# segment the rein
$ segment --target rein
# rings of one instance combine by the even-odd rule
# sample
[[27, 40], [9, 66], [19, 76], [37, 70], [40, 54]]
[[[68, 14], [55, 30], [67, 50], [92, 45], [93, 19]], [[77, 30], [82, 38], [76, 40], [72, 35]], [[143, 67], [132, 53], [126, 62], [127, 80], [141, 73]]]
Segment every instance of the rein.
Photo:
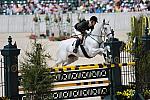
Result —
[[91, 36], [93, 36], [102, 37], [97, 35], [88, 34], [87, 36], [91, 37], [92, 39], [96, 41], [99, 45], [99, 48], [103, 42], [104, 41], [100, 42]]
[[[104, 32], [102, 32], [103, 30], [106, 35], [107, 38], [110, 34], [114, 34], [112, 32], [108, 34], [107, 33], [102, 25], [102, 27], [101, 27], [100, 28], [100, 36], [99, 35], [95, 35], [91, 34], [91, 32], [88, 34], [86, 35], [89, 36], [99, 44], [99, 48], [100, 47], [102, 43], [104, 42], [102, 38], [104, 38], [105, 41], [105, 35], [101, 34]], [[101, 37], [102, 41], [102, 42], [100, 42], [94, 38], [91, 36], [93, 36]], [[110, 25], [108, 24], [104, 23], [106, 24], [104, 25]]]

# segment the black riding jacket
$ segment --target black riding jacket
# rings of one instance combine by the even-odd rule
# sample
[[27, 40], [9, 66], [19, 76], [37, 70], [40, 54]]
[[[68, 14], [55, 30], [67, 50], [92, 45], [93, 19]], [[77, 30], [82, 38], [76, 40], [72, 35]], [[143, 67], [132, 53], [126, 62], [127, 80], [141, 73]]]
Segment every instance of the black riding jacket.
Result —
[[75, 29], [80, 32], [82, 33], [80, 34], [84, 34], [87, 29], [89, 32], [89, 29], [93, 30], [95, 28], [93, 27], [89, 27], [89, 21], [84, 20], [82, 21], [81, 22], [76, 24], [75, 27]]

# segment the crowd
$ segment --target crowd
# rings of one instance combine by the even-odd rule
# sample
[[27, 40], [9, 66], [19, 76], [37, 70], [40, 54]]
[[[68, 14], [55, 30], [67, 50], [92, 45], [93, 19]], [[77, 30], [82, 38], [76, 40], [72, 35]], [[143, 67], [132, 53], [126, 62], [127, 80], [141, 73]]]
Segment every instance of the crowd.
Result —
[[63, 3], [58, 5], [57, 3], [51, 3], [42, 1], [40, 2], [37, 0], [30, 1], [32, 0], [28, 1], [18, 1], [17, 3], [12, 1], [13, 2], [8, 3], [6, 2], [2, 2], [0, 5], [0, 11], [2, 11], [1, 14], [11, 15], [26, 14], [33, 14], [38, 13], [40, 14], [51, 13], [63, 11], [65, 12], [69, 7], [67, 4], [68, 3]]
[[130, 3], [128, 0], [124, 0], [116, 2], [112, 0], [89, 0], [91, 1], [86, 0], [85, 2], [81, 2], [77, 5], [74, 4], [76, 3], [53, 3], [48, 0], [47, 2], [40, 0], [33, 0], [13, 2], [13, 0], [9, 3], [6, 2], [8, 1], [2, 2], [0, 2], [0, 14], [7, 15], [29, 14], [33, 14], [37, 13], [40, 14], [51, 13], [55, 13], [60, 12], [65, 13], [69, 11], [76, 11], [76, 10], [81, 12], [88, 13], [102, 13], [119, 12], [129, 12], [146, 11], [150, 11], [150, 2], [149, 0], [145, 1], [138, 2], [134, 2], [131, 0], [130, 1]]
[[145, 1], [145, 2], [141, 0], [140, 2], [135, 2], [131, 0], [130, 1], [128, 0], [124, 0], [116, 2], [115, 2], [112, 0], [103, 0], [103, 2], [96, 2], [98, 1], [94, 2], [94, 1], [91, 3], [87, 3], [89, 2], [82, 3], [82, 4], [79, 8], [79, 10], [83, 11], [81, 12], [90, 13], [103, 13], [118, 12], [130, 12], [145, 11], [150, 11], [150, 1]]

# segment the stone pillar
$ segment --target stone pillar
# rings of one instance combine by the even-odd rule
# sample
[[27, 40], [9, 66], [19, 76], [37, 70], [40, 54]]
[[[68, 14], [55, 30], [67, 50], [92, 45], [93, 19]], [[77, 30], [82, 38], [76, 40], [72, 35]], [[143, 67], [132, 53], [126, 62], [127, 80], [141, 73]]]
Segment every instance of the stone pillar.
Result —
[[4, 58], [4, 74], [5, 90], [5, 96], [10, 98], [10, 100], [18, 100], [19, 96], [18, 83], [18, 56], [20, 53], [20, 49], [18, 49], [16, 44], [15, 42], [13, 46], [12, 44], [12, 40], [11, 36], [9, 36], [8, 41], [8, 45], [4, 46], [5, 47], [1, 50], [1, 54]]
[[[109, 51], [107, 56], [110, 60], [110, 64], [119, 64], [120, 62], [120, 48], [122, 45], [122, 41], [120, 41], [116, 38], [113, 37], [109, 39], [105, 44], [106, 47], [106, 45], [110, 46], [110, 53]], [[122, 85], [121, 80], [121, 68], [119, 67], [115, 67], [110, 69], [110, 74], [109, 78], [111, 82], [110, 90], [111, 100], [115, 100], [115, 97], [114, 96], [116, 92], [120, 90]]]

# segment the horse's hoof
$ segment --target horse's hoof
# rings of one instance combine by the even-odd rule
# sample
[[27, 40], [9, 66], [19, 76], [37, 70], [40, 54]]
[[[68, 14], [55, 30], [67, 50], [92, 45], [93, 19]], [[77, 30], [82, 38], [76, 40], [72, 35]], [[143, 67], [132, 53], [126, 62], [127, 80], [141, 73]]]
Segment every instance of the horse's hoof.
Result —
[[105, 60], [104, 65], [107, 65], [112, 64], [110, 63], [106, 61]]
[[106, 57], [105, 58], [105, 62], [109, 64], [110, 64], [111, 60], [110, 58]]
[[106, 46], [106, 49], [105, 50], [109, 52], [110, 52], [110, 46]]

